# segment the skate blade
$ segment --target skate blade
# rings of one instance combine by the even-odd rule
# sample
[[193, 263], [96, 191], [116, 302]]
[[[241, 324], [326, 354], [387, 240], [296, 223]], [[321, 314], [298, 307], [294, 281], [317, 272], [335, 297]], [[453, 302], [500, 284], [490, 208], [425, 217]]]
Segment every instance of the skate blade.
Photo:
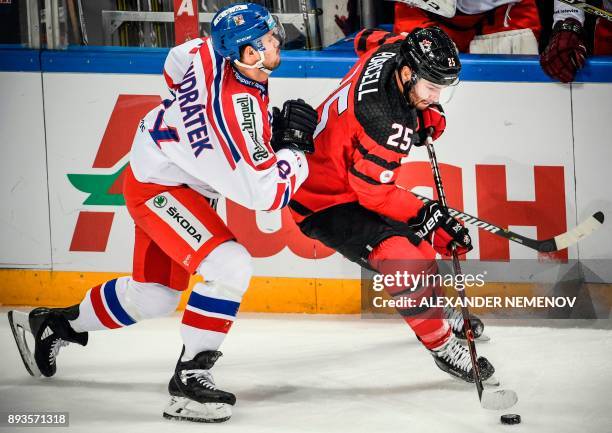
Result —
[[184, 397], [180, 397], [172, 396], [168, 405], [163, 413], [163, 417], [167, 419], [174, 420], [187, 421], [205, 423], [218, 423], [226, 421], [230, 419], [232, 414], [231, 405], [224, 403], [200, 403]]
[[515, 391], [511, 390], [499, 390], [493, 391], [484, 389], [482, 394], [480, 402], [482, 407], [489, 410], [504, 410], [509, 408], [515, 405], [518, 401], [518, 397]]
[[9, 323], [16, 343], [22, 360], [26, 369], [31, 376], [36, 377], [41, 377], [42, 375], [36, 364], [33, 354], [28, 345], [26, 338], [26, 331], [31, 333], [29, 321], [29, 314], [14, 310], [10, 310], [8, 314]]
[[[487, 379], [482, 381], [483, 385], [487, 387], [497, 387], [501, 384], [499, 380], [496, 376], [492, 376]], [[460, 383], [468, 385], [471, 385], [475, 382], [469, 382], [461, 378], [451, 374], [448, 375], [454, 380]]]

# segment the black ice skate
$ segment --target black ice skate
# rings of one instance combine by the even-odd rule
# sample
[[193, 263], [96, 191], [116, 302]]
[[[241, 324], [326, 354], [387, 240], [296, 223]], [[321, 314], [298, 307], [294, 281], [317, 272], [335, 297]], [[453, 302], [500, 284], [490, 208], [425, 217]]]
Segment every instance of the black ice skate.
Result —
[[[458, 339], [463, 343], [467, 340], [464, 325], [463, 317], [461, 311], [451, 307], [447, 306], [444, 309], [444, 315], [448, 321], [455, 336]], [[474, 336], [474, 339], [481, 342], [491, 340], [488, 336], [484, 334], [484, 324], [481, 319], [470, 313], [470, 322]]]
[[[32, 310], [29, 314], [14, 310], [8, 313], [9, 322], [22, 359], [25, 367], [30, 375], [37, 377], [43, 376], [50, 377], [56, 373], [56, 359], [61, 347], [66, 346], [70, 343], [75, 343], [84, 346], [88, 343], [88, 332], [75, 332], [67, 321], [76, 319], [79, 314], [79, 305], [66, 308], [47, 308], [43, 307]], [[27, 343], [25, 331], [29, 331], [34, 336], [34, 354]]]
[[234, 394], [217, 389], [210, 371], [213, 366], [222, 353], [218, 351], [206, 351], [198, 354], [193, 360], [182, 362], [180, 356], [176, 368], [175, 373], [171, 379], [169, 385], [170, 401], [163, 414], [164, 418], [197, 422], [222, 422], [228, 420], [232, 414], [231, 408], [235, 403], [236, 399]]
[[[461, 344], [452, 334], [450, 338], [444, 345], [430, 351], [438, 367], [450, 375], [470, 383], [474, 383], [474, 378], [469, 350]], [[484, 382], [490, 379], [495, 385], [499, 384], [493, 376], [495, 369], [485, 357], [479, 357], [478, 362], [481, 379]]]

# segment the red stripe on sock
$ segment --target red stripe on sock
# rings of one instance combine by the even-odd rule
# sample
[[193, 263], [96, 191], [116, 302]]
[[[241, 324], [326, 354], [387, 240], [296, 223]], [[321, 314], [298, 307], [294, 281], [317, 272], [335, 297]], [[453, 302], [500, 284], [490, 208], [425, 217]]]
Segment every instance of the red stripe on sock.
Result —
[[410, 325], [414, 332], [419, 338], [424, 346], [429, 349], [432, 349], [440, 346], [449, 338], [452, 332], [449, 325], [444, 333], [443, 330], [446, 326], [446, 322], [445, 319], [435, 318], [425, 318], [423, 321], [423, 316], [416, 320], [412, 318], [406, 317], [403, 319]]
[[230, 320], [206, 316], [194, 312], [189, 310], [185, 310], [183, 316], [182, 323], [199, 329], [218, 332], [227, 333], [234, 322]]
[[119, 328], [122, 326], [114, 321], [107, 311], [102, 300], [101, 293], [101, 285], [91, 289], [90, 295], [95, 314], [103, 325], [108, 328], [113, 329]]

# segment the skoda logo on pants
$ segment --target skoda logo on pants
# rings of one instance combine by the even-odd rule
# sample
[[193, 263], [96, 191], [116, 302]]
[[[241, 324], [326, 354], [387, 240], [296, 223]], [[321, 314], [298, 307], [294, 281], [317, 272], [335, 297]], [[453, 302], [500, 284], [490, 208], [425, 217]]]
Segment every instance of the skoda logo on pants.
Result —
[[167, 199], [164, 195], [158, 195], [160, 196], [156, 196], [153, 201], [154, 206], [158, 208], [164, 208], [167, 204], [168, 200]]

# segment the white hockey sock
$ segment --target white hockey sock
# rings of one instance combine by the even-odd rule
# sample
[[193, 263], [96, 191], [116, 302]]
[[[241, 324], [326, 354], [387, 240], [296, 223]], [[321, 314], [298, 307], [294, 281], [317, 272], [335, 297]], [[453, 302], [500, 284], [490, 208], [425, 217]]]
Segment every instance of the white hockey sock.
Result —
[[124, 299], [130, 277], [123, 277], [105, 282], [104, 283], [89, 290], [79, 306], [79, 314], [78, 318], [69, 322], [74, 330], [78, 332], [120, 328], [135, 323], [135, 319], [127, 312], [121, 302], [121, 299]]
[[182, 357], [182, 361], [193, 359], [197, 354], [203, 351], [217, 350], [225, 338], [234, 321], [240, 305], [240, 300], [234, 299], [229, 299], [227, 291], [217, 283], [199, 283], [194, 286], [184, 313], [181, 326], [181, 334], [185, 347], [185, 351]]
[[89, 290], [79, 306], [79, 315], [77, 319], [70, 321], [71, 327], [78, 332], [114, 329], [131, 325], [143, 319], [165, 316], [174, 311], [180, 299], [180, 293], [164, 286], [154, 283], [140, 283], [135, 281], [130, 277], [123, 277], [106, 282]]
[[206, 282], [196, 284], [189, 299], [183, 317], [181, 327], [181, 334], [185, 348], [182, 360], [187, 361], [192, 359], [199, 353], [204, 351], [217, 350], [220, 346], [234, 321], [244, 294], [247, 290], [252, 273], [251, 257], [246, 249], [235, 241], [228, 241], [215, 248], [198, 267], [197, 273], [203, 276]]

